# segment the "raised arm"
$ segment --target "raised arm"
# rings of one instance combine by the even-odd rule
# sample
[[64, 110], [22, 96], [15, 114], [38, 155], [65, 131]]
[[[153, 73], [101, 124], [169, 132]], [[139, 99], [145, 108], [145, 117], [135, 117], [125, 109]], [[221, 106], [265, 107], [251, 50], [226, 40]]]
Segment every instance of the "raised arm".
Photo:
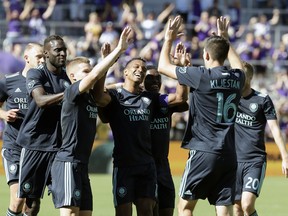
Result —
[[267, 120], [267, 122], [274, 138], [274, 140], [280, 152], [282, 160], [282, 173], [286, 176], [284, 177], [288, 178], [288, 155], [285, 143], [283, 138], [281, 134], [281, 129], [280, 131], [279, 125], [277, 121], [278, 120]]
[[[231, 68], [239, 69], [243, 70], [244, 69], [241, 58], [240, 57], [235, 50], [231, 43], [230, 44], [230, 48], [228, 54], [228, 60], [230, 64]], [[221, 16], [221, 17], [217, 19], [217, 33], [218, 35], [223, 37], [229, 41], [228, 28], [229, 30], [230, 21], [225, 17]]]
[[177, 79], [176, 72], [176, 65], [172, 64], [170, 60], [170, 54], [172, 46], [173, 41], [176, 39], [178, 31], [182, 23], [182, 19], [180, 16], [176, 16], [172, 23], [170, 18], [166, 27], [166, 29], [164, 41], [160, 54], [158, 66], [158, 71], [162, 74], [174, 79]]

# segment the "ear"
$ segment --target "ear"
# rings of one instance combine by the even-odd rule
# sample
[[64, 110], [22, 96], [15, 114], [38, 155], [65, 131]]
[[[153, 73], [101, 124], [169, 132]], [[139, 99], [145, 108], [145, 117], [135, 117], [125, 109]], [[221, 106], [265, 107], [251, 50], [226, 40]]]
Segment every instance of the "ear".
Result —
[[125, 77], [128, 76], [128, 70], [126, 68], [123, 72], [123, 73]]
[[45, 50], [44, 53], [45, 58], [49, 58], [48, 53], [49, 52]]
[[205, 54], [205, 60], [209, 61], [210, 57], [209, 53], [207, 51]]
[[28, 56], [29, 55], [24, 55], [24, 59], [26, 63], [29, 63]]

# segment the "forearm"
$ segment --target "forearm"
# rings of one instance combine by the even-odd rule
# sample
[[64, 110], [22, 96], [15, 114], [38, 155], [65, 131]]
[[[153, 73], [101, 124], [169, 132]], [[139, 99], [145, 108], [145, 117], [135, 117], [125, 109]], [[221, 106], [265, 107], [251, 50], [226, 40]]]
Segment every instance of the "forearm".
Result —
[[43, 108], [45, 108], [50, 106], [55, 105], [59, 103], [63, 100], [63, 97], [64, 93], [62, 92], [63, 93], [54, 94], [50, 94], [42, 95], [38, 97], [37, 98], [37, 99], [34, 98], [36, 103], [38, 107]]
[[162, 49], [160, 53], [159, 61], [158, 66], [158, 71], [162, 74], [174, 79], [177, 79], [176, 72], [175, 73], [176, 66], [172, 64], [171, 64], [170, 60], [170, 56], [169, 56], [171, 49], [173, 41], [171, 40], [164, 40], [164, 45], [163, 43]]

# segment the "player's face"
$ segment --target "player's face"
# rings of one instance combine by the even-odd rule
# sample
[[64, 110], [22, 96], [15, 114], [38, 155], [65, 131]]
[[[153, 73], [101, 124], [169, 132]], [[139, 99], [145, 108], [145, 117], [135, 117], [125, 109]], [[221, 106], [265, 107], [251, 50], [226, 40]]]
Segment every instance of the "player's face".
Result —
[[65, 44], [63, 41], [59, 40], [54, 40], [50, 42], [50, 46], [49, 50], [45, 51], [45, 56], [47, 61], [56, 68], [59, 68], [65, 66], [66, 62], [67, 53], [67, 49]]
[[27, 64], [32, 68], [34, 68], [44, 63], [44, 53], [43, 48], [39, 46], [36, 46], [30, 50], [25, 57]]
[[92, 68], [90, 64], [88, 63], [82, 63], [75, 65], [73, 68], [73, 73], [74, 75], [73, 80], [76, 81], [81, 80], [85, 77], [91, 72]]
[[151, 70], [148, 70], [144, 80], [144, 85], [146, 90], [152, 92], [158, 92], [160, 91], [161, 83], [161, 77], [157, 70], [153, 69], [149, 69]]
[[130, 62], [128, 66], [126, 68], [124, 72], [126, 76], [127, 79], [131, 79], [130, 80], [135, 82], [136, 83], [142, 83], [146, 74], [146, 70], [147, 71], [145, 62], [144, 62], [141, 60], [135, 60], [131, 62]]

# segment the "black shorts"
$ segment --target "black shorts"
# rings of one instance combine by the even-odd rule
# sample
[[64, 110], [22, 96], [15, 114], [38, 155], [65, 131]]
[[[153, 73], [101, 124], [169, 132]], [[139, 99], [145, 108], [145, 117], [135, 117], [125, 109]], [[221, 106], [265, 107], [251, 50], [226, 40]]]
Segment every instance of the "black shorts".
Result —
[[42, 198], [45, 190], [46, 185], [51, 184], [51, 176], [50, 174], [52, 163], [54, 159], [56, 152], [46, 152], [30, 150], [23, 148], [21, 152], [20, 161], [20, 170], [18, 194], [18, 198]]
[[240, 201], [242, 196], [242, 192], [246, 191], [254, 194], [258, 197], [260, 193], [265, 176], [266, 170], [266, 161], [260, 161], [256, 162], [238, 162], [237, 174], [236, 181], [236, 193], [235, 200]]
[[182, 179], [179, 192], [179, 196], [184, 199], [187, 200], [208, 199], [209, 203], [215, 205], [229, 205], [234, 204], [237, 162], [235, 157], [228, 155], [222, 155], [206, 152], [194, 150], [191, 150], [186, 165]]
[[119, 205], [128, 203], [133, 202], [140, 198], [150, 198], [156, 201], [157, 195], [157, 186], [156, 169], [154, 163], [149, 163], [149, 164], [127, 167], [114, 167], [113, 172], [113, 191], [114, 205], [115, 207]]
[[168, 158], [166, 158], [159, 160], [155, 160], [156, 167], [157, 173], [158, 194], [158, 201], [159, 209], [172, 208], [176, 207], [175, 206], [175, 189], [173, 179], [172, 177], [169, 163]]
[[84, 164], [68, 162], [59, 161], [55, 160], [53, 163], [51, 170], [52, 183], [51, 190], [54, 204], [55, 208], [60, 208], [66, 206], [71, 206], [78, 207], [82, 210], [93, 210], [93, 204], [92, 193], [88, 171], [88, 164]]
[[19, 177], [20, 159], [21, 151], [22, 150], [2, 148], [2, 157], [3, 165], [6, 177], [7, 184], [9, 184], [13, 182], [17, 182], [19, 181]]

